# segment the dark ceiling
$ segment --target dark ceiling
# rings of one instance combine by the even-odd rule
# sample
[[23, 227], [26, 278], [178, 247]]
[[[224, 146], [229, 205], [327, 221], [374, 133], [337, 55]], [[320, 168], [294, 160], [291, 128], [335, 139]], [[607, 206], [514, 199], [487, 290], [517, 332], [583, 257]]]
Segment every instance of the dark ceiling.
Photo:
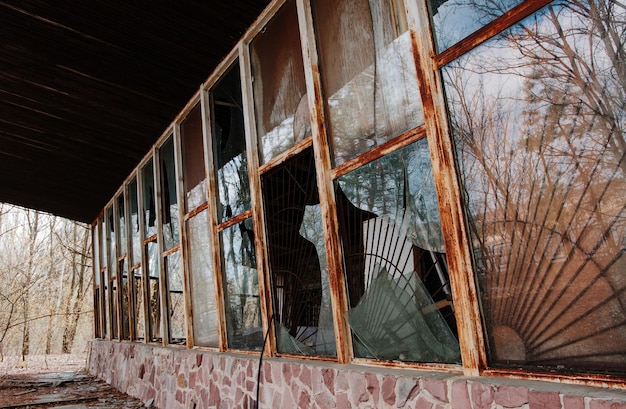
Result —
[[84, 222], [91, 222], [129, 174], [216, 66], [226, 55], [267, 4], [268, 0], [190, 1], [177, 2], [116, 0], [62, 1], [36, 0], [0, 1], [0, 201], [40, 210]]

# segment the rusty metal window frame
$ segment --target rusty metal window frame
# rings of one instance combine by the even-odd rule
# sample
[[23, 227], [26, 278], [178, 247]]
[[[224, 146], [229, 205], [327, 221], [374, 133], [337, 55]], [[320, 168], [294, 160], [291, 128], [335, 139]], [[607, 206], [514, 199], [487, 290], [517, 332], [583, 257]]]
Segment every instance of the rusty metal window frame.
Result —
[[[127, 249], [126, 251], [128, 267], [129, 317], [129, 321], [130, 341], [137, 341], [139, 337], [137, 333], [137, 309], [138, 301], [136, 297], [138, 295], [137, 288], [135, 281], [136, 271], [142, 267], [142, 261], [133, 265], [133, 241], [131, 231], [132, 227], [130, 197], [133, 181], [135, 185], [135, 195], [137, 207], [137, 221], [139, 228], [139, 243], [141, 243], [141, 231], [140, 204], [139, 183], [136, 169], [129, 176], [124, 185], [124, 193], [126, 198], [125, 207], [125, 215], [127, 238]], [[144, 287], [143, 282], [143, 277], [141, 277], [142, 281], [142, 288]]]
[[[209, 215], [211, 252], [214, 271], [221, 271], [220, 260], [219, 232], [244, 219], [252, 217], [257, 237], [263, 237], [264, 221], [261, 212], [260, 175], [312, 145], [315, 157], [322, 211], [324, 219], [337, 348], [337, 361], [341, 363], [360, 362], [353, 357], [350, 331], [342, 317], [348, 306], [342, 266], [343, 261], [333, 187], [334, 180], [360, 166], [423, 138], [428, 140], [447, 253], [450, 278], [457, 319], [462, 358], [461, 366], [396, 363], [378, 363], [370, 361], [366, 364], [460, 372], [468, 376], [495, 375], [598, 385], [609, 383], [623, 385], [623, 381], [602, 377], [587, 377], [583, 374], [559, 375], [525, 371], [495, 370], [487, 366], [485, 341], [459, 182], [455, 162], [454, 149], [449, 129], [440, 68], [548, 4], [549, 0], [527, 0], [437, 55], [434, 46], [427, 0], [406, 0], [405, 5], [416, 64], [419, 87], [424, 113], [423, 124], [356, 158], [333, 168], [327, 137], [327, 127], [312, 14], [310, 0], [296, 0], [313, 137], [259, 167], [254, 120], [250, 66], [249, 43], [286, 1], [276, 0], [270, 4], [231, 52], [210, 75], [190, 104], [197, 103], [198, 96], [203, 108], [203, 129], [209, 200], [206, 205], [182, 216], [180, 221], [188, 219], [206, 208]], [[212, 198], [217, 190], [214, 172], [209, 90], [238, 59], [240, 64], [252, 207], [235, 218], [220, 224], [217, 219], [216, 204]], [[256, 243], [263, 332], [267, 332], [272, 309], [267, 262], [264, 253], [264, 239], [258, 239]], [[215, 274], [215, 287], [219, 326], [219, 351], [228, 351], [221, 274]], [[265, 355], [274, 355], [276, 350], [275, 337], [271, 331]], [[144, 162], [154, 159], [154, 164], [158, 163], [157, 143]], [[100, 272], [104, 280], [109, 269], [101, 264]], [[142, 255], [143, 266], [147, 263], [145, 250]], [[169, 127], [161, 140], [173, 131]], [[156, 239], [142, 237], [142, 243]], [[142, 192], [140, 177], [137, 188]], [[186, 115], [189, 104], [180, 115]], [[99, 218], [94, 229], [98, 233]], [[147, 301], [147, 287], [143, 295]], [[105, 320], [103, 309], [101, 319]]]
[[[129, 295], [130, 285], [128, 259], [128, 228], [126, 190], [126, 183], [124, 183], [114, 198], [112, 204], [115, 229], [114, 233], [116, 237], [115, 244], [115, 260], [117, 271], [116, 279], [118, 288], [117, 300], [119, 312], [118, 333], [120, 341], [131, 341], [130, 321], [131, 311], [130, 299], [124, 299], [124, 292]], [[122, 216], [124, 224], [123, 230], [126, 237], [122, 238], [122, 225], [120, 224]], [[120, 200], [123, 206], [123, 216], [120, 212]], [[124, 284], [124, 270], [126, 270], [126, 284]], [[121, 245], [124, 241], [125, 246]], [[128, 327], [124, 324], [128, 323]]]

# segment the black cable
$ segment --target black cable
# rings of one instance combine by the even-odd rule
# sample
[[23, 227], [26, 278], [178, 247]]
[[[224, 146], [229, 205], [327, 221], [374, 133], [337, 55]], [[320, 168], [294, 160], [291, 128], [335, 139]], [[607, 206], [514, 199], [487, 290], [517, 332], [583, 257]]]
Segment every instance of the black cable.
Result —
[[255, 408], [258, 409], [259, 407], [259, 401], [260, 385], [262, 366], [264, 351], [274, 319], [275, 315], [272, 314], [269, 321], [267, 330], [264, 339], [261, 352], [259, 361], [259, 365], [257, 373], [256, 399], [256, 404]]

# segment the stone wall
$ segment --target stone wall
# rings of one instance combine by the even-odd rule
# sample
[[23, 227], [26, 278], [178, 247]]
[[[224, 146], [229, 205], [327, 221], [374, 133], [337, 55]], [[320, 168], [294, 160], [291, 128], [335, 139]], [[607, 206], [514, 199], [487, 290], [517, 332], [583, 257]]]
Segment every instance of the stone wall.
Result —
[[[469, 378], [454, 374], [427, 372], [289, 359], [264, 359], [260, 393], [260, 408], [400, 408], [435, 409], [626, 409], [626, 391], [611, 390], [553, 383], [482, 377]], [[190, 408], [255, 408], [258, 361], [258, 356], [220, 353], [138, 344], [102, 341], [93, 341], [89, 363], [89, 372], [101, 378], [121, 391], [165, 409]]]

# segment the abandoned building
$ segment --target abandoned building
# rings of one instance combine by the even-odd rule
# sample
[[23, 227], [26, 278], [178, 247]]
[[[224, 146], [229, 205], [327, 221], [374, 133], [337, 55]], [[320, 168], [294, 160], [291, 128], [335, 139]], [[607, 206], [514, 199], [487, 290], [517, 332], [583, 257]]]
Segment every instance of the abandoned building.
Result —
[[[156, 134], [121, 179], [106, 180], [109, 196], [69, 215], [93, 224], [95, 339], [91, 346], [88, 370], [124, 392], [162, 408], [253, 407], [561, 408], [570, 409], [626, 408], [626, 6], [618, 0], [492, 0], [276, 0], [269, 3], [232, 1], [242, 9], [219, 17], [245, 26], [195, 88]], [[136, 149], [131, 137], [104, 147], [102, 161], [130, 158]], [[60, 197], [47, 204], [49, 210], [62, 214]], [[185, 43], [171, 59], [185, 59]], [[98, 145], [97, 137], [76, 142]], [[125, 93], [103, 85], [103, 92]]]

